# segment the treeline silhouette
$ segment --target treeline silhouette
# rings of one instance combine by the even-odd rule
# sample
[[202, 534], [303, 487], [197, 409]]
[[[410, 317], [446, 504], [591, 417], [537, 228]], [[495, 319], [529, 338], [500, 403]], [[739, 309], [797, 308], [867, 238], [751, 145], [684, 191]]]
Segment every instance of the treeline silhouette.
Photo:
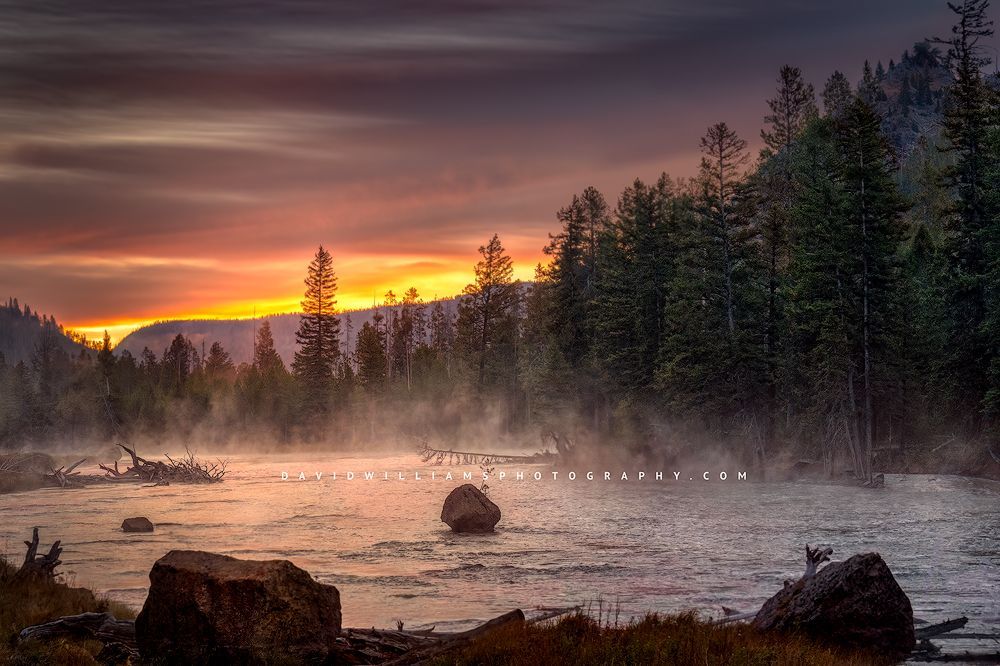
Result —
[[[753, 159], [744, 140], [724, 123], [713, 124], [701, 140], [702, 160], [695, 178], [632, 182], [612, 204], [594, 187], [577, 194], [556, 214], [561, 230], [551, 237], [533, 283], [520, 285], [498, 236], [487, 241], [455, 315], [409, 290], [400, 300], [390, 291], [384, 310], [356, 331], [342, 330], [334, 314], [336, 285], [332, 256], [321, 246], [309, 268], [295, 361], [289, 369], [276, 352], [266, 320], [257, 331], [252, 362], [235, 365], [219, 343], [201, 351], [181, 334], [158, 356], [148, 349], [138, 357], [104, 348], [71, 356], [43, 334], [29, 364], [0, 365], [4, 402], [2, 442], [9, 444], [109, 437], [98, 395], [105, 390], [130, 427], [150, 434], [228, 438], [265, 433], [279, 443], [315, 439], [341, 444], [378, 441], [396, 433], [459, 438], [471, 429], [526, 436], [553, 428], [587, 434], [609, 447], [675, 454], [710, 442], [750, 464], [807, 459], [832, 472], [846, 468], [867, 479], [875, 468], [941, 469], [947, 459], [961, 471], [981, 471], [991, 463], [1000, 407], [1000, 109], [994, 83], [984, 76], [983, 40], [993, 33], [986, 0], [968, 0], [951, 8], [959, 15], [951, 37], [918, 43], [898, 64], [868, 66], [857, 86], [835, 71], [818, 96], [796, 67], [782, 67], [761, 135], [764, 149]], [[351, 336], [353, 353], [343, 354], [343, 336]]]

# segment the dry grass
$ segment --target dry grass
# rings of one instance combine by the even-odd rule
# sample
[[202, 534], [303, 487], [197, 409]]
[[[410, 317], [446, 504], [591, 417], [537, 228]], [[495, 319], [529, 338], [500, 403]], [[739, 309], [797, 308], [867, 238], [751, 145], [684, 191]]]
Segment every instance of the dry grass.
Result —
[[749, 666], [880, 666], [891, 663], [871, 655], [838, 652], [801, 637], [759, 633], [743, 623], [715, 626], [700, 620], [693, 614], [670, 616], [649, 615], [644, 620], [619, 626], [603, 626], [586, 615], [576, 614], [550, 624], [505, 628], [484, 636], [459, 652], [440, 658], [436, 664], [495, 665], [545, 664], [555, 666], [654, 664], [674, 665]]
[[131, 619], [136, 615], [132, 610], [118, 603], [96, 596], [87, 589], [75, 588], [53, 580], [21, 580], [14, 577], [17, 567], [0, 557], [0, 663], [21, 665], [34, 664], [53, 664], [86, 665], [97, 664], [95, 657], [102, 647], [97, 641], [48, 641], [44, 644], [34, 641], [18, 644], [16, 635], [25, 627], [46, 622], [61, 616], [90, 612], [110, 612], [120, 619]]

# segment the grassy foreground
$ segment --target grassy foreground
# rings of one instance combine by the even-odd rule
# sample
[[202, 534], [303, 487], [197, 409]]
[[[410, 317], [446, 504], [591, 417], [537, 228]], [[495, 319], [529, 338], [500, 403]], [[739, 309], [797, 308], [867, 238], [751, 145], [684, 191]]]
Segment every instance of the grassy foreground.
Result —
[[487, 665], [509, 665], [534, 664], [586, 666], [662, 664], [666, 665], [753, 666], [874, 666], [892, 663], [872, 655], [843, 653], [819, 645], [803, 637], [760, 633], [743, 624], [710, 625], [690, 613], [671, 616], [648, 615], [644, 620], [620, 626], [604, 626], [584, 615], [568, 616], [553, 624], [503, 628], [480, 638], [459, 652], [439, 658], [434, 664]]
[[98, 641], [29, 641], [18, 645], [17, 634], [25, 627], [46, 622], [61, 616], [90, 612], [110, 612], [120, 619], [134, 619], [135, 613], [123, 605], [95, 596], [90, 590], [72, 587], [53, 580], [20, 580], [14, 576], [18, 568], [0, 557], [0, 663], [16, 665], [41, 664], [63, 664], [75, 666], [88, 666], [99, 663], [96, 658], [102, 646]]
[[[741, 623], [714, 627], [691, 614], [668, 616], [649, 615], [644, 620], [619, 626], [603, 625], [580, 613], [552, 623], [505, 627], [486, 635], [458, 651], [438, 658], [435, 664], [494, 665], [549, 664], [553, 666], [655, 664], [742, 666], [879, 666], [890, 663], [871, 655], [840, 653], [801, 637], [760, 633]], [[18, 568], [0, 558], [0, 663], [17, 665], [52, 664], [83, 666], [97, 665], [101, 644], [95, 641], [54, 641], [17, 643], [17, 635], [22, 628], [62, 616], [87, 612], [110, 612], [120, 619], [133, 618], [135, 613], [120, 604], [95, 596], [91, 591], [50, 580], [18, 580], [14, 575]]]

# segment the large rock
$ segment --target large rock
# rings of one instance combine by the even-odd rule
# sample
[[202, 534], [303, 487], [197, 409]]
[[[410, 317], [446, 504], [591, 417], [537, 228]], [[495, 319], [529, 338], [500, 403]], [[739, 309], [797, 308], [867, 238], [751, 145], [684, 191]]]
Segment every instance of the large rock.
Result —
[[780, 630], [801, 632], [832, 645], [849, 649], [867, 649], [894, 659], [904, 659], [912, 650], [915, 643], [912, 608], [909, 599], [897, 583], [888, 567], [877, 552], [856, 555], [843, 562], [831, 564], [814, 575], [787, 587], [766, 602], [753, 620], [754, 627], [764, 630]]
[[477, 488], [471, 484], [465, 484], [456, 488], [449, 494], [444, 503], [441, 515], [441, 520], [449, 525], [454, 532], [491, 532], [502, 516], [499, 507], [489, 499]]
[[126, 518], [123, 522], [121, 528], [125, 533], [139, 533], [154, 532], [154, 525], [147, 517], [134, 517], [132, 518]]
[[308, 573], [285, 560], [256, 561], [239, 559], [206, 552], [174, 550], [161, 557], [151, 569], [149, 595], [135, 622], [136, 638], [141, 656], [150, 662], [176, 664], [224, 664], [307, 663], [335, 661], [335, 641], [340, 633], [342, 620], [339, 593], [336, 587], [315, 582]]

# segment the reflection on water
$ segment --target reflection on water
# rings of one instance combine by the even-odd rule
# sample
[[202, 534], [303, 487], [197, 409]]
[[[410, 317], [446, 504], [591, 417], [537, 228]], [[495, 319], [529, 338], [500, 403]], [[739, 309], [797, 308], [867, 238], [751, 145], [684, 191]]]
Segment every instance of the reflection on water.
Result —
[[[491, 496], [500, 506], [504, 517], [493, 535], [453, 535], [439, 519], [441, 504], [450, 488], [461, 483], [461, 470], [479, 474], [479, 468], [450, 468], [459, 480], [442, 480], [443, 469], [422, 466], [415, 455], [381, 458], [258, 456], [232, 459], [226, 482], [211, 486], [140, 487], [134, 484], [0, 496], [0, 549], [13, 558], [22, 557], [21, 541], [38, 525], [45, 547], [56, 537], [64, 541], [63, 568], [75, 582], [136, 607], [142, 606], [152, 562], [171, 549], [202, 549], [250, 559], [285, 558], [340, 589], [345, 626], [391, 626], [398, 617], [410, 627], [436, 623], [440, 630], [466, 626], [516, 607], [566, 606], [598, 600], [620, 605], [622, 616], [694, 608], [717, 614], [721, 605], [752, 611], [803, 568], [803, 544], [829, 544], [835, 549], [835, 559], [870, 550], [880, 552], [909, 596], [916, 616], [933, 621], [968, 614], [971, 630], [1000, 630], [1000, 483], [936, 476], [890, 476], [884, 491], [769, 482], [551, 480], [546, 467], [514, 466], [502, 469], [527, 471], [527, 481], [491, 481]], [[154, 534], [124, 534], [118, 528], [125, 517], [147, 515], [158, 526]], [[390, 471], [390, 480], [343, 479], [347, 471]], [[533, 471], [545, 471], [547, 480], [531, 481]], [[405, 481], [395, 480], [395, 471], [407, 472]], [[312, 480], [295, 481], [300, 470]], [[285, 470], [292, 480], [279, 480]]]

